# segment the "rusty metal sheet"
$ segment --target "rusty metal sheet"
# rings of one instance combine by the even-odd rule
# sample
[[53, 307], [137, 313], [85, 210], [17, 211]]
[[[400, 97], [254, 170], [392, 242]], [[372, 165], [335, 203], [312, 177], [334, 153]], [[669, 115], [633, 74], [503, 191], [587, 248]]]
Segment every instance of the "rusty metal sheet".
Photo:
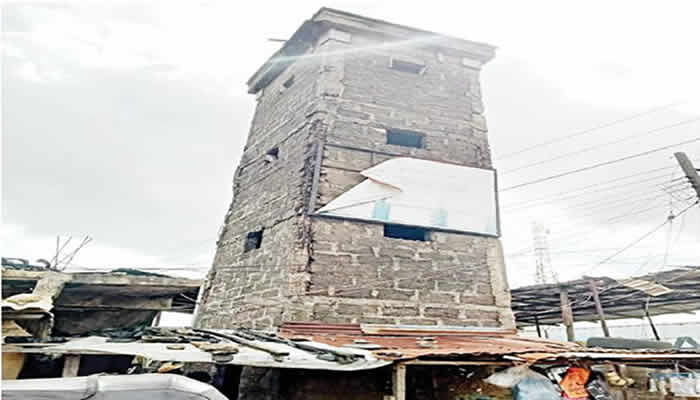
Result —
[[318, 334], [336, 334], [340, 333], [351, 334], [357, 334], [361, 335], [363, 333], [360, 324], [332, 324], [308, 322], [284, 322], [280, 328], [280, 332], [286, 333], [285, 332], [297, 335]]
[[571, 343], [520, 337], [513, 334], [469, 331], [458, 334], [450, 329], [447, 333], [443, 327], [437, 327], [433, 330], [427, 329], [420, 330], [419, 335], [413, 335], [398, 328], [400, 334], [393, 334], [391, 329], [381, 330], [374, 334], [367, 334], [349, 324], [341, 326], [330, 324], [321, 324], [305, 323], [297, 331], [294, 324], [285, 324], [280, 332], [281, 336], [290, 337], [303, 334], [315, 342], [336, 346], [352, 346], [359, 343], [363, 345], [372, 344], [381, 346], [372, 353], [378, 358], [388, 360], [407, 360], [417, 358], [443, 358], [454, 357], [467, 358], [486, 357], [493, 358], [524, 353], [558, 353], [578, 351], [584, 349], [577, 344]]
[[362, 333], [370, 335], [402, 336], [451, 335], [461, 336], [468, 335], [487, 335], [492, 336], [513, 335], [517, 333], [517, 329], [511, 329], [488, 327], [471, 327], [447, 326], [396, 325], [362, 324], [361, 327]]

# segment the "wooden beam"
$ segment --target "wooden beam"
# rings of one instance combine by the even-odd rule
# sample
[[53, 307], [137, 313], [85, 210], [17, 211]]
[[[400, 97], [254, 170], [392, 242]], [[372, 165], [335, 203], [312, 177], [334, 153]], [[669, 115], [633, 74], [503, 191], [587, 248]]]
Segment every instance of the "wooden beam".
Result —
[[[400, 363], [406, 365], [417, 365], [440, 366], [448, 366], [471, 365], [493, 365], [504, 366], [511, 365], [514, 363], [511, 361], [491, 361], [487, 360], [481, 361], [448, 361], [426, 360], [411, 360]], [[515, 361], [524, 361], [526, 360], [519, 359]]]
[[649, 312], [649, 308], [648, 307], [649, 303], [647, 301], [645, 304], [644, 311], [654, 335], [656, 340], [659, 341], [661, 340], [655, 325]]
[[78, 374], [80, 363], [80, 355], [72, 354], [65, 354], [64, 357], [64, 362], [62, 376], [65, 377], [74, 377], [78, 376]]
[[542, 335], [540, 323], [538, 317], [536, 313], [534, 318], [537, 332], [539, 338], [542, 338]]
[[674, 155], [696, 193], [696, 194], [700, 199], [700, 176], [697, 171], [693, 164], [684, 152], [675, 152]]
[[600, 323], [604, 333], [604, 337], [611, 337], [610, 332], [607, 326], [602, 305], [601, 304], [597, 287], [595, 282], [592, 278], [589, 282], [591, 290], [595, 304]]
[[394, 400], [406, 400], [406, 364], [399, 363], [394, 365], [393, 370], [392, 382], [393, 392], [393, 396]]
[[562, 288], [560, 292], [560, 298], [561, 308], [562, 320], [566, 328], [567, 340], [571, 342], [575, 341], [575, 335], [573, 323], [574, 322], [571, 307], [566, 289]]
[[309, 203], [307, 206], [306, 215], [309, 215], [315, 213], [317, 199], [320, 182], [320, 177], [322, 165], [323, 158], [324, 146], [323, 142], [320, 138], [314, 145], [313, 153], [314, 152], [313, 168], [312, 185], [309, 199]]

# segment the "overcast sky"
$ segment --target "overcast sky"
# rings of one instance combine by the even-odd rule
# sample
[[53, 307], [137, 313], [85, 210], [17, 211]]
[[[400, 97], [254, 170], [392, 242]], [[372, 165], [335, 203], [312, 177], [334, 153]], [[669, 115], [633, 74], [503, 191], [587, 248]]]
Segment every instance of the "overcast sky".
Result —
[[[502, 188], [683, 141], [700, 138], [700, 92], [697, 9], [694, 2], [641, 2], [439, 1], [358, 1], [230, 2], [200, 1], [80, 2], [13, 2], [2, 6], [3, 49], [2, 94], [2, 255], [33, 259], [53, 256], [56, 235], [79, 237], [89, 234], [95, 240], [78, 254], [71, 269], [113, 267], [170, 268], [172, 273], [202, 277], [211, 264], [217, 233], [231, 198], [232, 176], [241, 154], [255, 102], [243, 83], [280, 45], [267, 38], [287, 38], [322, 5], [499, 46], [496, 58], [484, 67], [482, 81], [494, 161]], [[682, 201], [693, 193], [678, 186], [679, 168], [674, 168], [673, 151], [682, 150], [700, 162], [700, 141], [623, 162], [501, 193], [503, 239], [512, 287], [532, 283], [534, 274], [531, 227], [533, 219], [549, 227], [553, 268], [563, 280], [586, 274], [622, 276], [656, 271], [676, 265], [699, 264], [700, 212], [696, 207], [605, 264], [599, 263], [664, 222], [671, 209], [678, 211], [687, 204], [663, 193], [664, 184]], [[630, 120], [518, 154], [512, 152], [636, 115]], [[664, 167], [668, 168], [617, 182], [589, 188], [585, 186]]]

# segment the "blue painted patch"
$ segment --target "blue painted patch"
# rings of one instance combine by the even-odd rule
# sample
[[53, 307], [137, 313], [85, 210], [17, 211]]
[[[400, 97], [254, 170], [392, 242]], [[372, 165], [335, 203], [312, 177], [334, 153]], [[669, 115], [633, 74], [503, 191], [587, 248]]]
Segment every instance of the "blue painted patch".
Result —
[[372, 218], [385, 221], [389, 220], [390, 205], [385, 199], [375, 201], [375, 204], [373, 212]]

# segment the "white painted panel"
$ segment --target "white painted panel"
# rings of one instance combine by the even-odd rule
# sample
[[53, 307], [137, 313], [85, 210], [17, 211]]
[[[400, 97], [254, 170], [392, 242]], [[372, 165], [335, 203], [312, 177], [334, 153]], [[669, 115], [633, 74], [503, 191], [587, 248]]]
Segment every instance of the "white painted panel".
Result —
[[[320, 210], [319, 214], [358, 219], [444, 229], [498, 236], [498, 229], [495, 178], [495, 171], [411, 158], [394, 158], [361, 172], [367, 179], [333, 200]], [[388, 213], [380, 211], [388, 205]]]

